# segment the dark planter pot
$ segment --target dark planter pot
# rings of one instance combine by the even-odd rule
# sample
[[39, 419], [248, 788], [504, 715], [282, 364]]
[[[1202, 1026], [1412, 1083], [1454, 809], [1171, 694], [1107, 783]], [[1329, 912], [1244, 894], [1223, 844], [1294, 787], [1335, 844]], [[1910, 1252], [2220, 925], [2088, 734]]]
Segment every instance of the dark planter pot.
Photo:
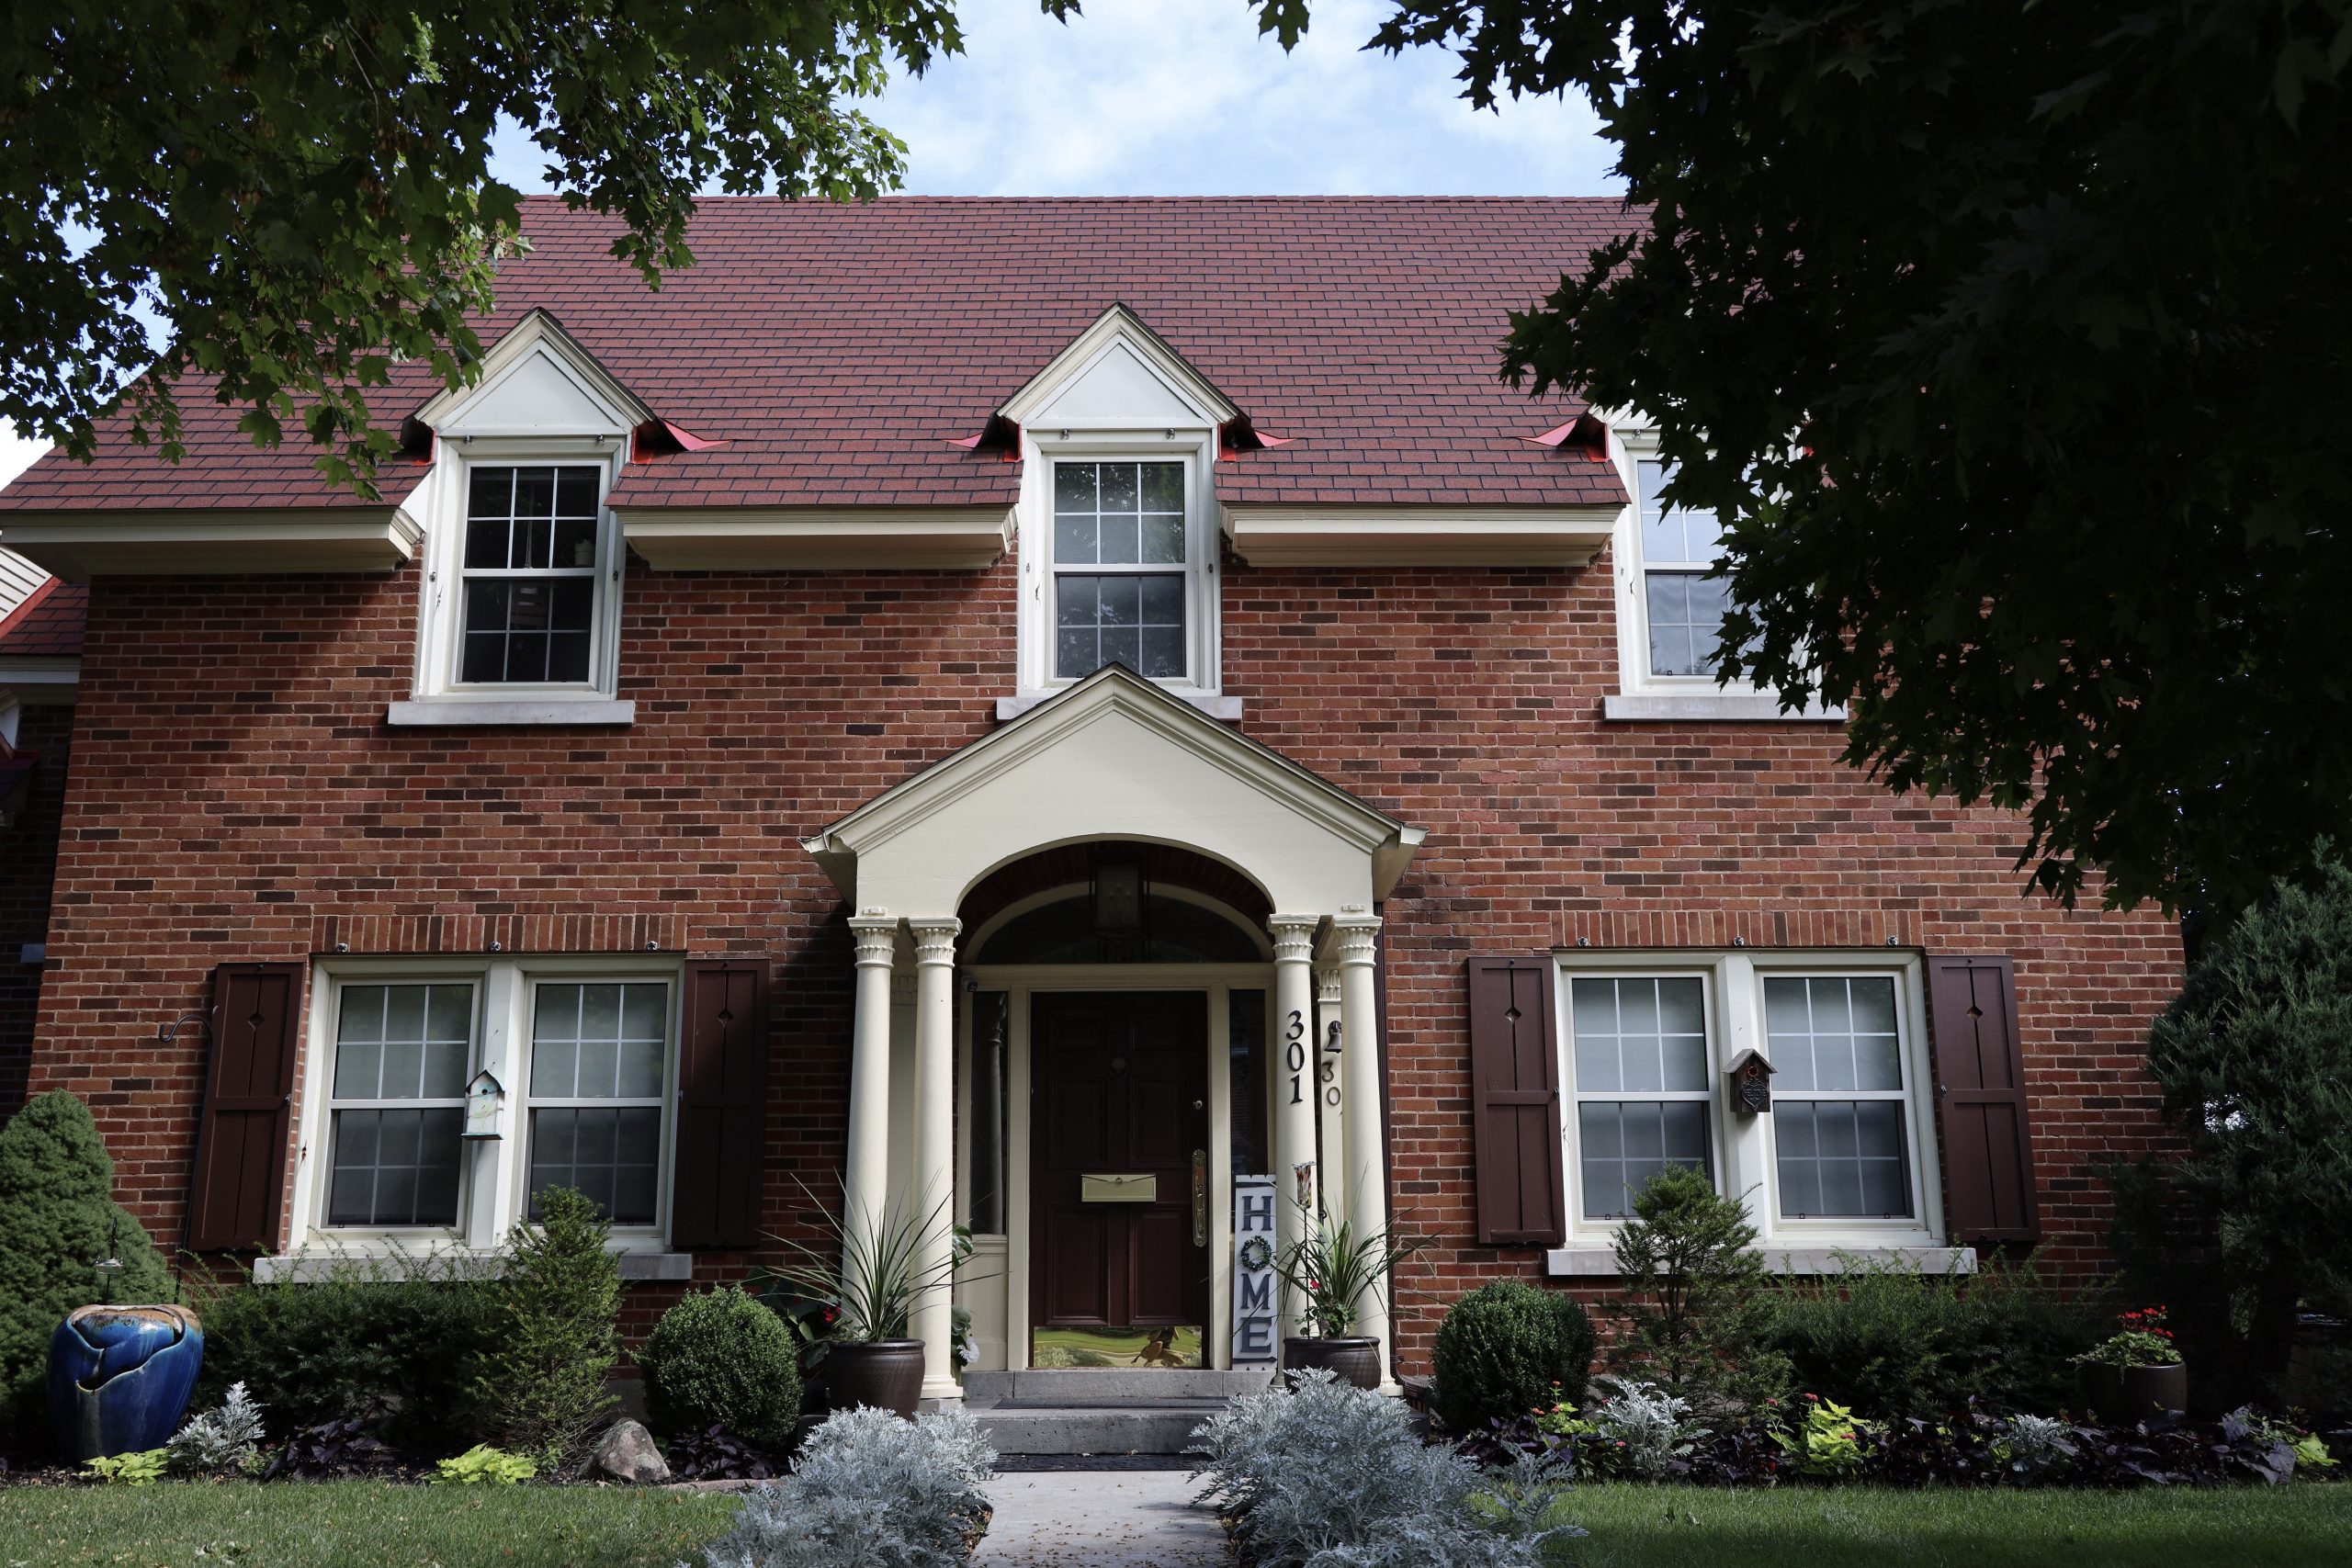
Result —
[[179, 1428], [201, 1367], [203, 1335], [195, 1314], [179, 1305], [88, 1305], [73, 1311], [52, 1337], [47, 1369], [47, 1393], [54, 1442], [61, 1456], [74, 1461], [161, 1448]]
[[1287, 1337], [1284, 1342], [1283, 1367], [1292, 1372], [1320, 1367], [1331, 1371], [1340, 1381], [1366, 1390], [1377, 1390], [1383, 1381], [1379, 1342], [1376, 1338], [1351, 1337]]
[[2079, 1385], [2085, 1405], [2100, 1420], [2113, 1424], [2132, 1424], [2173, 1411], [2187, 1410], [2187, 1371], [2184, 1364], [2120, 1367], [2087, 1364], [2079, 1368]]
[[825, 1359], [831, 1408], [837, 1411], [866, 1406], [889, 1410], [910, 1420], [915, 1416], [923, 1381], [924, 1359], [922, 1341], [908, 1339], [865, 1342], [833, 1342]]

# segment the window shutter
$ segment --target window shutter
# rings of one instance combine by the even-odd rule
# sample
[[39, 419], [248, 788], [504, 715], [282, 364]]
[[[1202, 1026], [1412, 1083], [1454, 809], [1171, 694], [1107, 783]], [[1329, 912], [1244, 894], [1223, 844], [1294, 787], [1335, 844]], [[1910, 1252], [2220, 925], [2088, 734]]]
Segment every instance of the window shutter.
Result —
[[2007, 957], [1936, 957], [1928, 960], [1933, 1050], [1945, 1156], [1945, 1212], [1954, 1242], [2033, 1241], [2041, 1235], [2011, 960]]
[[1477, 1191], [1478, 1240], [1489, 1246], [1557, 1245], [1565, 1239], [1565, 1202], [1559, 1072], [1554, 1043], [1553, 963], [1548, 957], [1471, 957], [1468, 962], [1470, 1045]]
[[291, 1134], [291, 1107], [305, 966], [299, 963], [223, 964], [215, 969], [209, 1032], [209, 1055], [189, 1194], [187, 1246], [193, 1250], [250, 1249], [276, 1247]]
[[671, 1234], [673, 1247], [707, 1248], [755, 1247], [762, 1239], [760, 1218], [765, 1148], [764, 1111], [769, 1040], [767, 1026], [767, 967], [763, 961], [690, 961], [685, 970]]

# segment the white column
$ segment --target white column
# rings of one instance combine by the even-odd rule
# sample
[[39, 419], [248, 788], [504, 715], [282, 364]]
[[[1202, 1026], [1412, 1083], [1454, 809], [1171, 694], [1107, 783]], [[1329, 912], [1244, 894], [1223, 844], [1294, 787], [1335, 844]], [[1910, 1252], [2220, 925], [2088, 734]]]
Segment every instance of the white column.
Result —
[[847, 1234], [868, 1245], [876, 1235], [888, 1205], [889, 1142], [891, 981], [899, 919], [876, 908], [865, 908], [849, 920], [855, 951], [855, 992], [847, 1140], [843, 1177], [843, 1226]]
[[955, 942], [961, 921], [950, 917], [909, 919], [916, 954], [915, 1175], [910, 1212], [929, 1226], [923, 1236], [919, 1267], [922, 1275], [941, 1281], [921, 1292], [913, 1313], [912, 1332], [924, 1344], [923, 1399], [960, 1400], [962, 1392], [954, 1376], [951, 1289], [944, 1273], [952, 1253], [954, 1146], [953, 1129], [954, 979]]
[[[1343, 1086], [1348, 1164], [1338, 1179], [1345, 1183], [1347, 1216], [1360, 1238], [1387, 1231], [1382, 1137], [1382, 1040], [1379, 1032], [1374, 964], [1379, 918], [1361, 909], [1345, 911], [1334, 919], [1332, 949], [1339, 968], [1341, 991]], [[1385, 1277], [1361, 1302], [1357, 1333], [1380, 1339], [1385, 1384], [1390, 1377], [1392, 1346], [1387, 1297], [1388, 1282]]]
[[[1267, 921], [1274, 946], [1274, 1011], [1272, 1032], [1275, 1096], [1272, 1139], [1278, 1202], [1278, 1242], [1285, 1249], [1302, 1238], [1306, 1221], [1298, 1201], [1314, 1203], [1318, 1190], [1316, 1148], [1317, 1116], [1315, 1089], [1317, 1043], [1314, 1038], [1314, 982], [1311, 964], [1313, 940], [1319, 919], [1317, 916], [1276, 913]], [[1285, 1292], [1279, 1327], [1284, 1337], [1298, 1333], [1301, 1303]]]
[[1322, 1211], [1336, 1224], [1348, 1220], [1348, 1138], [1341, 1076], [1344, 1072], [1344, 1056], [1334, 1049], [1339, 1043], [1334, 1034], [1340, 1026], [1341, 999], [1340, 973], [1329, 950], [1317, 970], [1317, 1015], [1314, 1037], [1315, 1050], [1317, 1113], [1320, 1135], [1320, 1164], [1328, 1183], [1320, 1195]]

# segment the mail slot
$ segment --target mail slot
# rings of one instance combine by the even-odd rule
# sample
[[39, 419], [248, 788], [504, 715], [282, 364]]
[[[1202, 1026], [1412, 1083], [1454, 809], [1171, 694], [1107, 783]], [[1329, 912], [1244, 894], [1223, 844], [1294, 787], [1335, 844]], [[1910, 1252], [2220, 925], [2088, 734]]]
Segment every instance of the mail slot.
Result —
[[1150, 1174], [1091, 1174], [1080, 1176], [1080, 1200], [1084, 1202], [1156, 1202], [1157, 1176]]

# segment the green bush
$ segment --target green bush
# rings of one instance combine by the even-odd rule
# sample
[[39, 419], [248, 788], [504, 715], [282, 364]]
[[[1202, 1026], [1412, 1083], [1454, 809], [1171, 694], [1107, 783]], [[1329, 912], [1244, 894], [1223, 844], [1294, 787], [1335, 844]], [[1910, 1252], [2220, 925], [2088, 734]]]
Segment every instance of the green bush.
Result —
[[497, 1286], [491, 1280], [458, 1277], [403, 1281], [373, 1262], [352, 1258], [309, 1281], [247, 1282], [202, 1288], [196, 1303], [208, 1337], [198, 1405], [217, 1402], [231, 1383], [243, 1381], [285, 1431], [346, 1416], [370, 1422], [398, 1446], [437, 1454], [464, 1447], [474, 1435], [468, 1364], [492, 1348], [503, 1321]]
[[2060, 1292], [2030, 1264], [2013, 1269], [1992, 1264], [1975, 1277], [1926, 1274], [1912, 1266], [1852, 1260], [1842, 1274], [1784, 1283], [1778, 1294], [1765, 1341], [1790, 1359], [1799, 1388], [1882, 1417], [1937, 1416], [1964, 1408], [1972, 1397], [1998, 1413], [2052, 1414], [2075, 1402], [2074, 1358], [2103, 1337], [2102, 1320], [2094, 1309]]
[[1758, 1234], [1740, 1199], [1717, 1193], [1711, 1177], [1690, 1166], [1669, 1165], [1644, 1184], [1612, 1245], [1622, 1287], [1621, 1308], [1630, 1330], [1611, 1350], [1611, 1362], [1688, 1402], [1702, 1419], [1717, 1418], [1785, 1392], [1789, 1371], [1784, 1359], [1760, 1342], [1770, 1312], [1762, 1256], [1754, 1247]]
[[649, 1412], [656, 1430], [665, 1435], [698, 1435], [715, 1424], [753, 1445], [779, 1451], [790, 1447], [801, 1397], [796, 1336], [775, 1312], [736, 1286], [687, 1295], [664, 1314], [637, 1356], [644, 1374]]
[[588, 1434], [616, 1402], [605, 1393], [605, 1378], [619, 1356], [616, 1324], [620, 1288], [617, 1264], [607, 1247], [610, 1224], [591, 1199], [570, 1190], [549, 1189], [538, 1193], [539, 1224], [518, 1222], [509, 1235], [498, 1291], [498, 1325], [490, 1344], [472, 1359], [469, 1380], [488, 1431], [500, 1448], [544, 1458], [546, 1469], [558, 1470], [583, 1446]]
[[1435, 1397], [1440, 1416], [1450, 1429], [1462, 1434], [1483, 1431], [1490, 1419], [1511, 1419], [1559, 1401], [1581, 1405], [1595, 1348], [1595, 1333], [1584, 1308], [1572, 1298], [1514, 1280], [1492, 1281], [1455, 1302], [1440, 1326], [1434, 1347]]
[[109, 1288], [110, 1300], [127, 1304], [167, 1300], [172, 1287], [168, 1272], [140, 1221], [111, 1201], [113, 1166], [86, 1106], [68, 1092], [56, 1089], [27, 1102], [0, 1132], [0, 1429], [22, 1433], [45, 1431], [44, 1382], [48, 1348], [58, 1324], [74, 1308], [99, 1301], [101, 1285], [93, 1265], [110, 1255], [125, 1265]]

